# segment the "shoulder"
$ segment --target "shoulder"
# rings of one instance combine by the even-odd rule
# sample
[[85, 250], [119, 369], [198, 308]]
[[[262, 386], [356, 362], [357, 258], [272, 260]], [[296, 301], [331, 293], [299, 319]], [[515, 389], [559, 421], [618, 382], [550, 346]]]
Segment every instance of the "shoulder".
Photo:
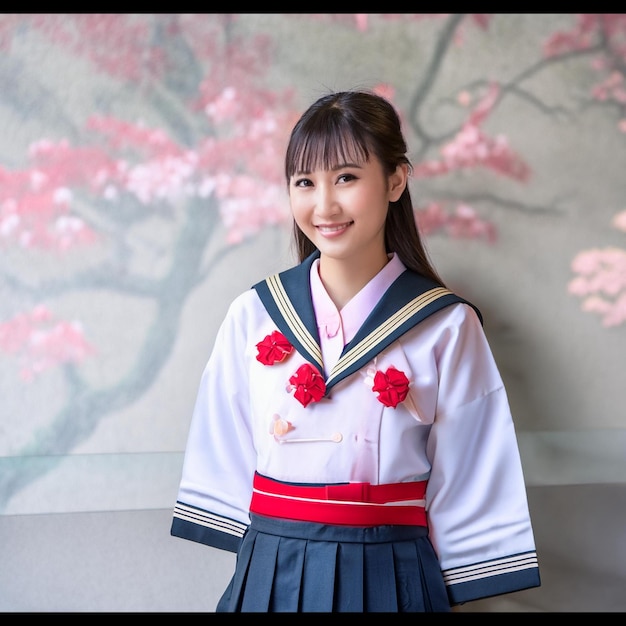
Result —
[[460, 299], [459, 301], [443, 308], [441, 312], [443, 313], [442, 318], [447, 324], [462, 327], [472, 327], [483, 332], [482, 323], [482, 317], [475, 306], [470, 302]]
[[453, 346], [474, 345], [484, 343], [485, 335], [481, 320], [472, 305], [461, 300], [445, 306], [430, 315], [414, 328], [408, 332], [405, 341], [411, 342], [416, 339], [420, 345], [429, 345], [432, 349], [439, 350], [449, 349]]
[[442, 308], [431, 316], [432, 326], [436, 328], [441, 332], [467, 333], [472, 334], [484, 335], [484, 331], [482, 323], [482, 318], [476, 308], [469, 302], [462, 300], [451, 304]]
[[302, 289], [302, 285], [308, 285], [310, 268], [318, 254], [313, 254], [300, 264], [268, 276], [254, 284], [248, 289], [237, 296], [228, 307], [227, 317], [243, 319], [250, 316], [256, 318], [261, 313], [266, 312], [266, 308], [269, 302], [285, 293], [294, 294], [307, 294], [309, 289]]
[[254, 288], [249, 288], [234, 298], [229, 305], [227, 312], [227, 317], [239, 319], [244, 319], [251, 315], [256, 315], [259, 310], [263, 308], [257, 292]]
[[424, 308], [428, 315], [441, 309], [446, 309], [456, 303], [463, 303], [473, 309], [475, 315], [482, 325], [483, 320], [481, 312], [475, 304], [436, 281], [410, 269], [405, 269], [397, 278], [387, 292], [386, 297], [392, 301], [401, 302], [405, 299], [413, 298], [417, 305]]

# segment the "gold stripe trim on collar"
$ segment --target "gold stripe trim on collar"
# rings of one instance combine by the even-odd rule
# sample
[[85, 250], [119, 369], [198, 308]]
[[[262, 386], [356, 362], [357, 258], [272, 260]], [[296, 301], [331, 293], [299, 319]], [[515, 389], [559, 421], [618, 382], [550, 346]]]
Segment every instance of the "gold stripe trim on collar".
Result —
[[409, 302], [350, 350], [339, 359], [329, 376], [327, 383], [331, 381], [352, 365], [368, 351], [395, 331], [408, 319], [429, 304], [438, 298], [453, 293], [449, 290], [442, 287], [437, 287], [426, 292]]
[[293, 306], [277, 274], [267, 278], [266, 282], [275, 302], [289, 327], [304, 346], [318, 363], [320, 368], [323, 372], [323, 365], [321, 349], [303, 323]]

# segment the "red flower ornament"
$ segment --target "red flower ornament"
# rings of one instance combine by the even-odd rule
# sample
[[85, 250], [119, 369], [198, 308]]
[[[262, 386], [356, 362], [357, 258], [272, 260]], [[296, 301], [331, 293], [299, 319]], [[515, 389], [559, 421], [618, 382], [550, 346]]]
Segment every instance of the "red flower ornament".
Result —
[[372, 390], [378, 394], [378, 400], [388, 407], [396, 408], [398, 404], [404, 401], [408, 395], [409, 385], [409, 381], [404, 373], [391, 366], [384, 373], [380, 370], [376, 371], [374, 378], [374, 383]]
[[260, 342], [256, 344], [257, 350], [257, 354], [256, 359], [264, 365], [273, 365], [276, 363], [281, 362], [293, 351], [293, 347], [281, 332], [277, 331], [273, 331], [270, 335], [268, 335]]
[[305, 408], [312, 402], [318, 402], [325, 394], [326, 388], [324, 379], [317, 369], [307, 362], [299, 367], [295, 374], [290, 377], [287, 389], [289, 392], [294, 391], [294, 396]]

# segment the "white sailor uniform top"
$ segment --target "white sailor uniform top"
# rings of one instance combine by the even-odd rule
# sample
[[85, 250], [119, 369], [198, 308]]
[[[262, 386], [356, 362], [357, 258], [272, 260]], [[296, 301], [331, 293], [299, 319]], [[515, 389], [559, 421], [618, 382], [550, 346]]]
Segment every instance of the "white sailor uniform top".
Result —
[[359, 483], [374, 486], [425, 481], [424, 508], [428, 531], [440, 563], [451, 605], [540, 585], [539, 571], [519, 452], [506, 391], [483, 330], [479, 309], [459, 296], [404, 267], [396, 254], [369, 286], [368, 303], [352, 312], [358, 319], [334, 365], [324, 361], [311, 287], [320, 254], [316, 252], [297, 266], [259, 282], [232, 302], [219, 330], [201, 381], [192, 418], [171, 534], [235, 553], [249, 524], [255, 477], [308, 485]]

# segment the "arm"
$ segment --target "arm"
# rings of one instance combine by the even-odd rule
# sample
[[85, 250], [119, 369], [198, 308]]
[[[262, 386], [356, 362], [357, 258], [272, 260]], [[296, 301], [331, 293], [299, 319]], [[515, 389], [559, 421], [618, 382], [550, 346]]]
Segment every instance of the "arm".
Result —
[[245, 360], [246, 333], [240, 298], [231, 305], [217, 334], [212, 352], [202, 376], [191, 420], [180, 485], [171, 530], [172, 535], [235, 552], [249, 522], [248, 514], [256, 456], [249, 419], [249, 393], [248, 370]]
[[438, 554], [451, 601], [455, 604], [538, 586], [540, 582], [534, 541], [516, 435], [506, 392], [485, 335], [479, 321], [471, 310], [462, 306], [456, 307], [438, 345], [439, 392], [436, 417], [428, 441], [427, 450], [432, 466], [427, 495], [431, 539]]

